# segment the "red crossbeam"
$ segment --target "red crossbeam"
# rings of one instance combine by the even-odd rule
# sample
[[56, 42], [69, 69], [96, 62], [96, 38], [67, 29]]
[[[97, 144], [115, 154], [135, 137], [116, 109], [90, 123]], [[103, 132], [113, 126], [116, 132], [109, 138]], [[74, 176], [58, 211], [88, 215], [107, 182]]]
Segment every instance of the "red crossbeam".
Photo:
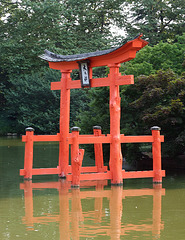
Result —
[[[118, 85], [125, 85], [134, 84], [134, 76], [132, 75], [123, 75], [125, 76], [120, 76], [115, 80], [115, 84]], [[91, 87], [99, 87], [110, 86], [110, 79], [108, 78], [98, 78], [96, 79], [91, 79]], [[81, 81], [79, 80], [74, 80], [68, 79], [67, 84], [67, 89], [72, 89], [81, 88]], [[51, 90], [60, 90], [62, 86], [63, 82], [51, 82]]]
[[[122, 170], [122, 177], [123, 179], [140, 178], [150, 178], [154, 177], [154, 172], [153, 170], [145, 171], [128, 171]], [[100, 173], [84, 173], [80, 174], [80, 180], [91, 180], [95, 179], [97, 180], [110, 179], [112, 178], [110, 170], [106, 172]], [[72, 175], [70, 174], [68, 175], [67, 176], [67, 181], [72, 181]], [[161, 170], [162, 177], [165, 177], [165, 170]]]
[[[35, 168], [35, 170], [33, 167], [32, 171], [32, 175], [42, 175], [55, 174], [59, 174], [60, 172], [59, 168], [37, 168], [39, 169]], [[24, 176], [25, 175], [25, 171], [24, 169], [20, 169], [20, 176]]]
[[[45, 175], [54, 174], [58, 174], [60, 173], [59, 168], [33, 168], [32, 171], [32, 175]], [[87, 167], [82, 167], [81, 169], [81, 173], [94, 173], [98, 172], [97, 167], [98, 166], [91, 166]], [[24, 169], [20, 169], [20, 176], [24, 176], [25, 175], [25, 171]], [[68, 173], [71, 173], [72, 172], [71, 165], [69, 165], [68, 168]], [[107, 166], [104, 166], [102, 170], [106, 172], [107, 170]]]
[[[122, 172], [122, 175], [123, 179], [138, 178], [148, 178], [152, 177], [150, 178], [154, 177], [154, 171], [152, 170], [148, 170], [150, 171], [128, 171]], [[162, 177], [165, 177], [165, 170], [161, 170]]]
[[[81, 173], [93, 173], [98, 172], [97, 166], [91, 166], [87, 167], [81, 167]], [[68, 168], [68, 173], [71, 173], [72, 172], [71, 165], [69, 165]], [[107, 166], [104, 166], [103, 169], [103, 171], [107, 171]]]
[[[60, 141], [60, 134], [56, 134], [58, 135], [33, 135], [33, 140], [34, 142], [38, 142], [53, 141]], [[27, 141], [27, 136], [23, 135], [22, 137], [22, 141], [25, 142]]]
[[[80, 174], [80, 181], [85, 180], [95, 180], [93, 179], [99, 180], [110, 179], [112, 178], [111, 173], [110, 171], [106, 171], [108, 172], [94, 173], [88, 173]], [[70, 174], [66, 176], [67, 181], [72, 181], [72, 175]]]
[[[124, 143], [140, 143], [144, 142], [142, 143], [147, 142], [145, 143], [150, 142], [152, 142], [150, 143], [154, 142], [153, 136], [127, 136], [121, 135], [121, 142]], [[160, 137], [160, 141], [163, 142], [164, 142], [164, 137], [162, 134]]]
[[[80, 135], [79, 138], [79, 144], [86, 144], [103, 143], [111, 143], [111, 138], [110, 134], [106, 134], [108, 135], [95, 136], [91, 135]], [[150, 142], [151, 144], [154, 140], [153, 141], [153, 136], [125, 136], [122, 134], [120, 138], [120, 142], [123, 143], [145, 143]], [[71, 144], [72, 142], [71, 138], [71, 134], [70, 134], [68, 139], [68, 143]], [[164, 142], [164, 136], [160, 136], [160, 141], [163, 142]]]
[[[97, 136], [91, 135], [80, 135], [79, 138], [79, 144], [85, 144], [104, 143], [111, 143], [111, 138], [110, 134], [108, 134], [106, 135]], [[120, 142], [123, 143], [144, 143], [151, 142], [151, 144], [154, 140], [153, 141], [153, 136], [126, 136], [122, 134], [121, 134], [120, 138]], [[60, 134], [56, 134], [58, 135], [34, 135], [33, 137], [33, 141], [35, 142], [54, 141], [60, 141]], [[72, 144], [71, 134], [69, 134], [68, 141], [69, 144]], [[22, 136], [22, 141], [25, 142], [27, 141], [27, 137], [25, 136], [26, 135]], [[162, 134], [160, 137], [160, 141], [163, 142], [164, 142], [164, 137]]]

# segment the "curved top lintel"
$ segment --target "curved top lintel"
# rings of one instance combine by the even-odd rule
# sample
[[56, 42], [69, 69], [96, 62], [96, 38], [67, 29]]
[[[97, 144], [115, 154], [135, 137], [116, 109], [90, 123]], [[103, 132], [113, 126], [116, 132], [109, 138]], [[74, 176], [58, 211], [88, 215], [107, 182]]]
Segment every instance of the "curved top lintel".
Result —
[[59, 55], [51, 52], [45, 49], [45, 53], [39, 57], [44, 60], [48, 61], [51, 68], [60, 70], [62, 69], [67, 70], [74, 69], [78, 69], [78, 61], [90, 59], [90, 67], [104, 66], [112, 64], [117, 64], [128, 61], [134, 58], [137, 51], [138, 51], [142, 48], [148, 44], [148, 42], [142, 39], [141, 38], [142, 35], [138, 35], [135, 39], [132, 40], [127, 42], [121, 46], [118, 47], [100, 51], [85, 53], [81, 54], [69, 55]]

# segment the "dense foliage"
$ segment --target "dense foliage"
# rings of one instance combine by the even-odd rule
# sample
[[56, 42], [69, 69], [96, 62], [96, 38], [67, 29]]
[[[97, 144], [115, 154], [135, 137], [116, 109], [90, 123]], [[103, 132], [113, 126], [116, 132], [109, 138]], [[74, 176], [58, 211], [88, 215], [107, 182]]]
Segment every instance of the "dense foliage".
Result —
[[[49, 83], [45, 78], [46, 69], [48, 69], [48, 64], [37, 57], [46, 49], [62, 54], [70, 54], [84, 52], [95, 51], [101, 49], [109, 48], [111, 44], [114, 40], [111, 36], [111, 30], [110, 26], [113, 22], [118, 21], [121, 11], [119, 7], [122, 1], [117, 1], [113, 4], [111, 0], [103, 1], [84, 1], [86, 0], [70, 1], [46, 0], [32, 1], [28, 0], [24, 1], [10, 1], [3, 1], [0, 10], [1, 17], [0, 20], [0, 78], [0, 124], [1, 128], [0, 133], [5, 133], [8, 131], [14, 131], [19, 132], [20, 128], [29, 124], [43, 132], [49, 132], [54, 130], [53, 123], [46, 124], [47, 120], [43, 121], [41, 119], [47, 119], [58, 114], [58, 110], [59, 102], [55, 104], [57, 100], [57, 95], [53, 93], [49, 93], [50, 89]], [[72, 97], [78, 102], [74, 108], [78, 109], [82, 102], [81, 99], [87, 94], [81, 91], [76, 92], [72, 91]], [[43, 104], [39, 107], [35, 107], [38, 95], [42, 95]], [[53, 108], [47, 109], [47, 104], [54, 96]], [[72, 115], [72, 123], [76, 115], [79, 110]], [[26, 116], [32, 113], [30, 117], [26, 121]], [[46, 116], [50, 110], [50, 117]], [[52, 80], [56, 77], [54, 73]], [[49, 101], [48, 96], [52, 98]], [[40, 121], [37, 120], [40, 116]]]
[[[184, 23], [185, 13], [185, 0], [165, 0], [151, 1], [141, 0], [137, 1], [127, 0], [103, 0], [60, 0], [40, 0], [36, 1], [28, 0], [23, 1], [15, 0], [2, 0], [0, 7], [0, 134], [11, 132], [24, 133], [25, 127], [30, 126], [34, 127], [38, 133], [58, 133], [59, 105], [60, 91], [50, 91], [50, 81], [59, 81], [60, 75], [59, 71], [49, 70], [47, 63], [37, 57], [46, 49], [61, 54], [72, 54], [106, 49], [132, 38], [140, 32], [144, 34], [143, 38], [149, 41], [149, 45], [142, 49], [132, 61], [122, 64], [120, 71], [124, 74], [133, 74], [135, 78], [135, 85], [120, 87], [122, 100], [122, 108], [121, 131], [125, 134], [130, 134], [134, 135], [147, 133], [152, 125], [160, 125], [165, 136], [165, 154], [171, 154], [176, 155], [184, 152], [185, 129], [184, 108], [184, 77], [185, 61], [184, 57], [185, 47], [185, 27]], [[92, 133], [92, 125], [101, 125], [105, 134], [109, 132], [109, 91], [107, 87], [87, 91], [77, 90], [71, 91], [71, 125], [78, 124], [84, 133]], [[100, 68], [94, 70], [94, 77], [103, 77], [107, 74], [106, 69]], [[125, 39], [118, 34], [111, 31], [116, 32], [117, 26], [125, 33]], [[78, 79], [78, 73], [76, 70], [72, 75], [73, 79]], [[131, 147], [126, 147], [127, 153]]]
[[185, 16], [185, 0], [141, 0], [137, 1], [129, 0], [125, 3], [129, 10], [129, 15], [127, 12], [127, 22], [126, 29], [128, 34], [133, 37], [138, 33], [138, 31], [142, 32], [151, 45], [157, 44], [160, 40], [171, 41], [175, 39], [176, 35], [182, 35], [185, 31], [185, 26], [184, 22]]
[[140, 51], [136, 54], [136, 58], [122, 65], [121, 71], [125, 74], [132, 74], [136, 77], [140, 75], [148, 75], [152, 74], [161, 69], [165, 70], [172, 69], [175, 73], [180, 74], [184, 71], [185, 71], [185, 33], [181, 36], [176, 35], [175, 41], [174, 43], [160, 42], [152, 47], [151, 46], [147, 46]]
[[179, 154], [183, 154], [185, 151], [185, 93], [185, 74], [179, 76], [170, 70], [164, 71], [159, 70], [156, 74], [145, 76], [139, 76], [134, 86], [126, 88], [122, 92], [123, 96], [123, 106], [122, 111], [123, 119], [121, 123], [122, 131], [126, 134], [131, 134], [135, 133], [140, 134], [151, 134], [150, 129], [151, 127], [156, 125], [161, 127], [162, 132], [165, 136], [165, 142], [163, 145], [163, 154], [173, 157]]

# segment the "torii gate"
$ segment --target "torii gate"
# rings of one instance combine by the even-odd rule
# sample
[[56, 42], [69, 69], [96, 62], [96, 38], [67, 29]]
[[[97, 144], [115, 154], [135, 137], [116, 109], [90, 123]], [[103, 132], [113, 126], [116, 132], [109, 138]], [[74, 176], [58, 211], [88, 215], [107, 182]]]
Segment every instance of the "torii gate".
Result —
[[[60, 131], [57, 135], [49, 136], [44, 135], [42, 136], [33, 135], [33, 128], [27, 128], [26, 134], [22, 140], [26, 142], [24, 170], [20, 170], [20, 175], [24, 175], [24, 179], [31, 179], [32, 175], [51, 174], [59, 174], [60, 177], [66, 177], [68, 181], [72, 181], [72, 185], [77, 186], [80, 184], [80, 180], [94, 180], [111, 179], [111, 183], [118, 185], [123, 183], [123, 178], [134, 178], [153, 177], [153, 182], [162, 182], [162, 178], [166, 172], [161, 170], [161, 144], [164, 140], [163, 136], [160, 136], [160, 127], [155, 127], [151, 128], [152, 132], [152, 136], [124, 136], [124, 134], [120, 134], [120, 100], [119, 85], [134, 84], [134, 75], [126, 75], [122, 76], [119, 72], [120, 63], [128, 61], [136, 57], [136, 52], [148, 44], [145, 40], [141, 39], [141, 35], [119, 47], [106, 50], [82, 54], [70, 55], [58, 55], [46, 50], [44, 55], [39, 57], [49, 62], [50, 68], [60, 70], [62, 74], [60, 82], [51, 82], [51, 90], [61, 90], [60, 109]], [[104, 135], [101, 134], [101, 127], [97, 126], [94, 127], [94, 135], [79, 135], [79, 127], [72, 128], [72, 133], [69, 133], [70, 109], [70, 89], [90, 87], [101, 87], [109, 86], [110, 90], [110, 134]], [[151, 142], [153, 145], [153, 171], [125, 172], [122, 168], [122, 164], [121, 143], [133, 143], [136, 142]], [[59, 141], [59, 167], [50, 169], [33, 169], [33, 141]], [[95, 167], [81, 167], [84, 153], [84, 149], [79, 149], [79, 144], [94, 144], [95, 148]], [[107, 78], [92, 78], [92, 68], [101, 66], [109, 66], [110, 72]], [[110, 143], [110, 159], [109, 163], [110, 171], [103, 164], [103, 158], [102, 143]], [[71, 70], [80, 68], [80, 72], [81, 80], [77, 80], [73, 81], [70, 77]], [[71, 144], [71, 166], [69, 166], [69, 144]]]

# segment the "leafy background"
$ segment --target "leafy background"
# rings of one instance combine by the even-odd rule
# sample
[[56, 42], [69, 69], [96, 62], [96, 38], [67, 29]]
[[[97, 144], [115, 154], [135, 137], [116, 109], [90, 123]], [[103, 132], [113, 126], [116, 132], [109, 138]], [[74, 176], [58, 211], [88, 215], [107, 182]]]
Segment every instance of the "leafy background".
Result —
[[[162, 132], [165, 136], [165, 141], [163, 149], [163, 157], [175, 157], [185, 152], [185, 74], [185, 60], [184, 56], [185, 50], [185, 0], [179, 0], [149, 0], [140, 0], [136, 1], [126, 0], [103, 0], [61, 0], [40, 0], [36, 1], [26, 0], [22, 1], [2, 0], [0, 7], [0, 134], [14, 133], [23, 134], [26, 126], [33, 126], [38, 134], [56, 134], [59, 130], [59, 107], [60, 91], [50, 91], [50, 82], [59, 81], [60, 77], [60, 72], [49, 69], [48, 64], [37, 57], [46, 49], [59, 54], [71, 54], [88, 52], [105, 49], [122, 44], [136, 36], [139, 32], [143, 32], [143, 38], [149, 41], [149, 45], [138, 52], [136, 58], [122, 65], [119, 71], [123, 74], [133, 74], [135, 78], [135, 85], [125, 86], [120, 87], [122, 102], [121, 132], [127, 135], [150, 134], [150, 127], [157, 124], [162, 128]], [[84, 133], [92, 133], [92, 125], [101, 125], [104, 133], [109, 133], [109, 89], [105, 87], [84, 91], [80, 89], [71, 91], [70, 126], [79, 125]], [[125, 157], [133, 162], [131, 154], [134, 150], [136, 160], [141, 158], [147, 147], [139, 145], [123, 145]], [[93, 69], [93, 77], [104, 77], [108, 72], [107, 67]], [[78, 79], [78, 71], [73, 71], [72, 79]], [[104, 146], [106, 156], [108, 156], [109, 146]]]

